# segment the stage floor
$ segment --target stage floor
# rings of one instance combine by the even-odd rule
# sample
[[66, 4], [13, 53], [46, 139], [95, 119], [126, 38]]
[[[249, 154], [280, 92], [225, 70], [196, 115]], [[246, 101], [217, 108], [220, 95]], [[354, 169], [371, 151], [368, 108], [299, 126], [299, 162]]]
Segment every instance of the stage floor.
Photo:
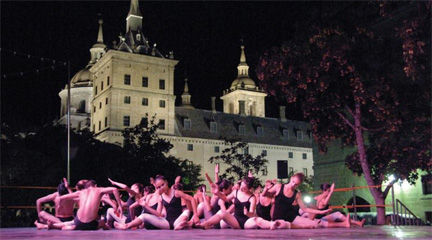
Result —
[[111, 239], [122, 240], [147, 239], [154, 240], [162, 240], [166, 239], [173, 240], [189, 240], [198, 239], [202, 240], [219, 239], [225, 239], [256, 240], [263, 239], [267, 240], [278, 239], [293, 239], [297, 240], [302, 239], [396, 239], [432, 239], [432, 227], [428, 226], [416, 227], [404, 226], [400, 227], [386, 226], [365, 226], [365, 228], [315, 229], [269, 230], [233, 230], [229, 229], [223, 230], [203, 230], [197, 229], [177, 231], [163, 230], [130, 230], [124, 231], [116, 230], [102, 231], [82, 231], [38, 230], [35, 228], [6, 228], [0, 229], [0, 239], [4, 240], [8, 239], [47, 240], [107, 240]]

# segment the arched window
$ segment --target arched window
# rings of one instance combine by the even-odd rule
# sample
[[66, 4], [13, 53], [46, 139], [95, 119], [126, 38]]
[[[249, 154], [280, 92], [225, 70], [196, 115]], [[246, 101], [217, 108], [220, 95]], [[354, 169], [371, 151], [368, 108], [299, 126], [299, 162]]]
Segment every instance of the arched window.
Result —
[[85, 100], [81, 100], [79, 104], [79, 109], [78, 107], [77, 113], [85, 113], [86, 109], [86, 102]]

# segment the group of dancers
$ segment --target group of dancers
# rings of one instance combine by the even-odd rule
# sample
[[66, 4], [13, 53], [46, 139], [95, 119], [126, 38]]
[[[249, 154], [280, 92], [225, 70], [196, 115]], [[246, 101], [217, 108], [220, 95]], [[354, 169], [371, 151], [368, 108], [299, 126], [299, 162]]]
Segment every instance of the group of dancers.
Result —
[[[307, 207], [303, 202], [301, 194], [296, 188], [303, 182], [305, 177], [303, 173], [295, 173], [286, 184], [279, 183], [275, 180], [267, 180], [264, 186], [254, 187], [254, 178], [250, 175], [236, 183], [232, 183], [225, 179], [219, 179], [219, 165], [215, 165], [215, 181], [205, 174], [211, 188], [211, 197], [206, 191], [206, 185], [200, 185], [194, 196], [185, 193], [179, 176], [173, 185], [169, 186], [167, 179], [160, 175], [150, 179], [150, 185], [145, 187], [141, 183], [136, 183], [129, 187], [125, 184], [108, 179], [114, 187], [98, 187], [94, 180], [81, 180], [77, 183], [75, 192], [70, 188], [65, 178], [58, 187], [58, 191], [54, 193], [38, 199], [36, 203], [39, 219], [34, 222], [38, 229], [82, 230], [112, 229], [172, 229], [177, 230], [188, 229], [193, 227], [207, 229], [213, 228], [252, 229], [272, 229], [349, 227], [353, 225], [363, 227], [364, 221], [355, 221], [339, 212], [333, 212], [329, 207], [329, 202], [334, 189], [334, 184], [321, 184], [322, 193], [315, 197], [316, 203], [314, 207]], [[54, 202], [55, 208], [55, 217], [42, 209], [42, 204], [47, 202]], [[117, 187], [125, 190], [130, 195], [126, 202], [122, 201]], [[79, 208], [74, 216], [74, 206]], [[122, 213], [127, 209], [127, 214]]]

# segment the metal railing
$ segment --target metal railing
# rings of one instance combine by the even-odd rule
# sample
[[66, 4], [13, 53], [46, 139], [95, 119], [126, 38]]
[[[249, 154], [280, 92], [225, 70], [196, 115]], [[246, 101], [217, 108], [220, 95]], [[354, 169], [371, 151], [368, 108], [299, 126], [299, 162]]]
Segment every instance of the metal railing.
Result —
[[420, 226], [424, 225], [424, 222], [419, 218], [409, 209], [398, 199], [396, 199], [395, 204], [395, 211], [392, 217], [393, 223], [393, 225], [403, 225]]

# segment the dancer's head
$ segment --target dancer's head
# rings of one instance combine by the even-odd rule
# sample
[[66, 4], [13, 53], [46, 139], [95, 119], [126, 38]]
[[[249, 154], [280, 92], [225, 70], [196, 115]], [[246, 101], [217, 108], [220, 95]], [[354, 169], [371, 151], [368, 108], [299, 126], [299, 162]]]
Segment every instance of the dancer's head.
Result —
[[305, 177], [305, 176], [302, 172], [294, 174], [290, 179], [290, 182], [288, 184], [291, 188], [295, 189], [296, 188], [304, 181]]
[[173, 186], [174, 191], [175, 190], [179, 190], [183, 191], [184, 187], [182, 183], [178, 183], [174, 185]]
[[240, 191], [245, 192], [250, 192], [254, 185], [254, 178], [250, 177], [247, 177], [243, 179], [240, 185]]
[[91, 188], [92, 187], [96, 187], [97, 185], [95, 180], [88, 180], [85, 185], [85, 189]]
[[154, 187], [153, 185], [149, 185], [149, 186], [144, 187], [143, 194], [144, 196], [150, 194], [154, 192]]
[[198, 192], [201, 192], [202, 193], [206, 191], [206, 185], [204, 184], [202, 184], [198, 186]]
[[76, 185], [77, 192], [78, 191], [85, 189], [85, 186], [88, 180], [84, 179], [79, 181], [78, 181]]
[[68, 189], [66, 187], [64, 182], [61, 182], [58, 186], [57, 191], [60, 196], [63, 195], [67, 194], [68, 193]]
[[324, 183], [320, 185], [320, 189], [322, 190], [322, 194], [325, 196], [327, 196], [330, 192], [331, 185], [327, 183]]
[[165, 177], [161, 175], [157, 175], [155, 179], [155, 187], [159, 194], [161, 194], [166, 191], [167, 191], [168, 187], [168, 183], [165, 178]]
[[219, 191], [226, 195], [229, 195], [232, 191], [232, 183], [229, 181], [225, 179], [223, 179], [219, 180], [216, 184], [218, 185]]
[[143, 194], [144, 187], [143, 184], [139, 183], [136, 183], [131, 186], [131, 190], [133, 190], [133, 191], [138, 193]]

